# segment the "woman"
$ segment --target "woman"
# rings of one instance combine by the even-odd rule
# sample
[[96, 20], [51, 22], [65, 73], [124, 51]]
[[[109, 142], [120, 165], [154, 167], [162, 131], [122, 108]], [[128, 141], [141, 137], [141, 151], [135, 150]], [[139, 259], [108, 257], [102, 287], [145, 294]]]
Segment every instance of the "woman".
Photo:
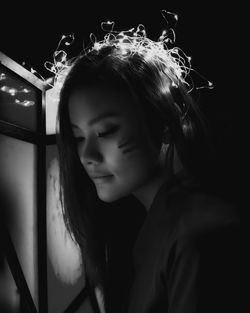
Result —
[[[167, 48], [164, 36], [157, 42], [148, 39], [140, 26], [136, 31], [132, 30], [115, 35], [111, 33], [73, 61], [61, 89], [58, 113], [58, 139], [61, 191], [66, 224], [82, 249], [88, 278], [92, 286], [99, 286], [103, 293], [106, 312], [127, 312], [131, 313], [158, 312], [226, 312], [234, 306], [232, 288], [228, 288], [229, 279], [236, 279], [235, 271], [227, 265], [236, 266], [237, 257], [238, 219], [232, 208], [212, 192], [211, 179], [213, 156], [201, 112], [188, 91], [187, 76], [190, 68], [185, 65], [177, 50]], [[128, 197], [133, 197], [145, 208], [147, 215], [140, 230], [133, 248], [133, 275], [121, 292], [119, 301], [113, 291], [120, 288], [112, 285], [112, 266], [112, 236], [116, 235], [109, 232], [107, 216], [110, 208], [118, 214], [123, 202], [128, 204]], [[125, 268], [120, 268], [120, 272], [126, 272]]]

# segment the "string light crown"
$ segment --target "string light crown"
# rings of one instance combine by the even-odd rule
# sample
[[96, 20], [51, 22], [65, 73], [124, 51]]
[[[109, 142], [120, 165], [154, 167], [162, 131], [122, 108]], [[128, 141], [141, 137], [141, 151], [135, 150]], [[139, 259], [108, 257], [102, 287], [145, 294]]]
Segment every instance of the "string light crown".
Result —
[[[90, 44], [80, 52], [79, 56], [87, 55], [92, 52], [97, 52], [106, 47], [113, 47], [116, 52], [115, 56], [123, 60], [127, 59], [136, 54], [141, 56], [147, 61], [151, 61], [161, 66], [170, 79], [173, 86], [177, 87], [179, 81], [187, 86], [188, 92], [191, 92], [194, 88], [199, 89], [204, 88], [213, 89], [213, 84], [194, 70], [191, 65], [191, 57], [186, 55], [179, 47], [173, 46], [175, 42], [175, 33], [173, 27], [170, 27], [170, 21], [174, 21], [174, 28], [178, 20], [178, 15], [173, 13], [162, 10], [161, 13], [167, 24], [167, 28], [163, 30], [157, 41], [152, 40], [148, 38], [144, 25], [140, 24], [135, 28], [123, 31], [115, 31], [114, 28], [115, 23], [111, 21], [101, 22], [101, 27], [105, 33], [103, 40], [98, 41], [96, 37], [92, 32], [90, 35]], [[53, 62], [46, 61], [44, 65], [46, 69], [53, 73], [53, 78], [46, 81], [52, 87], [60, 90], [65, 79], [74, 62], [77, 57], [69, 59], [65, 50], [59, 48], [61, 45], [70, 46], [74, 41], [74, 33], [68, 36], [63, 35], [53, 55]], [[195, 86], [190, 73], [191, 71], [196, 73], [202, 81], [201, 86]]]

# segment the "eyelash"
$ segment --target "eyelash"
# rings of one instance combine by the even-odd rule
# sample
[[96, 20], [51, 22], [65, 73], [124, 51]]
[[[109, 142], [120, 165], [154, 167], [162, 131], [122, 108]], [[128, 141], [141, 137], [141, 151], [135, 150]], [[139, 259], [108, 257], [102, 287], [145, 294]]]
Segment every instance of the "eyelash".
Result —
[[[119, 126], [116, 126], [112, 127], [108, 130], [107, 131], [98, 133], [98, 135], [96, 135], [100, 138], [108, 136], [115, 133], [119, 128]], [[75, 137], [76, 142], [80, 142], [84, 141], [85, 138], [83, 137]]]

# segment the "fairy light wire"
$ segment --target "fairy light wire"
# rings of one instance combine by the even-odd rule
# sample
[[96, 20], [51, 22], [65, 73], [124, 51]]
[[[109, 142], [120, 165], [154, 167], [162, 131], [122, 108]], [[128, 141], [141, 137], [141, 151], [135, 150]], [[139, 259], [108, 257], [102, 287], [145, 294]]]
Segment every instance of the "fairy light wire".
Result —
[[[116, 48], [118, 58], [125, 59], [134, 54], [142, 55], [148, 61], [155, 61], [162, 65], [174, 86], [178, 85], [178, 80], [186, 85], [189, 93], [194, 89], [198, 90], [204, 88], [212, 89], [214, 87], [212, 82], [209, 81], [203, 76], [192, 68], [191, 61], [191, 57], [186, 55], [182, 49], [174, 45], [176, 38], [174, 29], [178, 20], [178, 15], [162, 9], [161, 13], [166, 23], [167, 27], [163, 30], [158, 39], [155, 41], [147, 37], [145, 26], [141, 23], [136, 28], [120, 31], [115, 31], [115, 23], [112, 21], [101, 22], [101, 29], [106, 33], [101, 41], [97, 39], [94, 33], [89, 34], [90, 41], [89, 45], [80, 52], [79, 55], [88, 55], [89, 52], [98, 51], [102, 48], [112, 46]], [[74, 34], [62, 36], [53, 55], [53, 62], [47, 61], [44, 64], [45, 68], [53, 74], [53, 79], [48, 79], [47, 83], [52, 87], [60, 90], [67, 75], [74, 62], [77, 57], [69, 58], [67, 53], [64, 48], [61, 48], [62, 45], [68, 46], [72, 45], [75, 39]], [[195, 85], [191, 75], [191, 72], [196, 74], [202, 82], [201, 86]], [[170, 23], [174, 24], [171, 27]]]

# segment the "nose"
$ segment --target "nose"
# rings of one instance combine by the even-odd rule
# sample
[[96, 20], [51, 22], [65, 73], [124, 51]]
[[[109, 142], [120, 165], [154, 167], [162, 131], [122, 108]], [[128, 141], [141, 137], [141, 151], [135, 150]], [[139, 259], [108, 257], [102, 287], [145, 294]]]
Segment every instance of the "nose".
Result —
[[86, 139], [83, 144], [80, 144], [78, 149], [78, 153], [81, 161], [83, 165], [88, 164], [88, 165], [93, 163], [94, 164], [99, 163], [101, 162], [103, 158], [97, 142], [93, 139]]

